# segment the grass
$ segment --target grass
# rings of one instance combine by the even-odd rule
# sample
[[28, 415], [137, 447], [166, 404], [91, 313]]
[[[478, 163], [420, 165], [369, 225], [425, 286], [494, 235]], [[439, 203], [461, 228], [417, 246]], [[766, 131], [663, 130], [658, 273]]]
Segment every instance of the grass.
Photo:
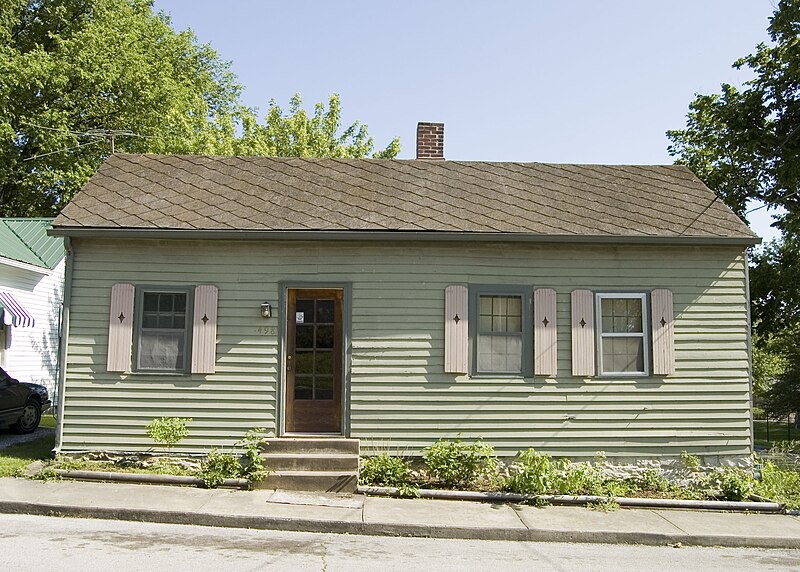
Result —
[[[770, 443], [791, 440], [800, 440], [800, 429], [792, 427], [790, 431], [786, 420], [778, 421], [772, 420], [768, 422], [765, 420], [754, 420], [753, 424], [754, 428], [754, 441], [756, 446], [770, 447]], [[769, 440], [767, 437], [767, 424], [769, 424]]]
[[0, 477], [4, 477], [16, 475], [29, 464], [34, 461], [49, 459], [54, 445], [54, 435], [51, 434], [29, 442], [20, 443], [0, 450]]

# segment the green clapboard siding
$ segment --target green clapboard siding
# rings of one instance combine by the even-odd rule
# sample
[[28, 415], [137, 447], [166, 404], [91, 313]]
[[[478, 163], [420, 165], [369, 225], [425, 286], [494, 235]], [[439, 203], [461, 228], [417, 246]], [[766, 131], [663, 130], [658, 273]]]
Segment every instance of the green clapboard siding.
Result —
[[[284, 312], [279, 306], [279, 282], [352, 285], [350, 361], [348, 431], [368, 450], [387, 449], [417, 453], [440, 437], [485, 438], [506, 456], [529, 446], [558, 455], [591, 456], [600, 450], [618, 457], [676, 455], [684, 450], [708, 456], [735, 457], [749, 455], [751, 442], [747, 311], [744, 254], [738, 247], [627, 247], [465, 243], [376, 242], [134, 241], [75, 239], [62, 450], [110, 449], [141, 450], [152, 447], [143, 426], [158, 416], [191, 417], [190, 436], [179, 449], [202, 452], [214, 446], [231, 446], [247, 429], [258, 426], [279, 434], [279, 331]], [[474, 377], [444, 374], [444, 288], [450, 284], [503, 284], [554, 288], [557, 292], [558, 376], [554, 378]], [[219, 289], [216, 373], [205, 376], [126, 375], [105, 372], [110, 291], [115, 282], [175, 286], [215, 284]], [[644, 292], [663, 287], [673, 291], [675, 312], [676, 375], [665, 378], [580, 379], [571, 377], [569, 293], [575, 289]], [[268, 300], [273, 306], [273, 319], [261, 319], [258, 306]]]

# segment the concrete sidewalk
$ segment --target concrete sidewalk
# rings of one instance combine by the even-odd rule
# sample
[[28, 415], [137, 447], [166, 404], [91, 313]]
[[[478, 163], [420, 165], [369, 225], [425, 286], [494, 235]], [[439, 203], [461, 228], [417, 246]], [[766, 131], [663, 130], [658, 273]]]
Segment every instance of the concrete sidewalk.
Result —
[[800, 518], [795, 516], [670, 510], [625, 509], [605, 512], [579, 507], [546, 507], [439, 500], [397, 499], [321, 493], [213, 490], [164, 486], [63, 481], [47, 482], [2, 478], [0, 482], [0, 513], [17, 513], [293, 531], [346, 533], [370, 535], [394, 535], [448, 538], [663, 545], [680, 543], [684, 545], [800, 549]]

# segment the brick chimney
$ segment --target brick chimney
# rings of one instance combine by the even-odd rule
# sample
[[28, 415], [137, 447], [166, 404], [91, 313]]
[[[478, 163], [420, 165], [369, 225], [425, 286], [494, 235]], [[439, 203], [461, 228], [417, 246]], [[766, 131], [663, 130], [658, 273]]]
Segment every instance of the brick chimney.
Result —
[[419, 122], [417, 126], [417, 146], [416, 159], [429, 159], [444, 160], [444, 123]]

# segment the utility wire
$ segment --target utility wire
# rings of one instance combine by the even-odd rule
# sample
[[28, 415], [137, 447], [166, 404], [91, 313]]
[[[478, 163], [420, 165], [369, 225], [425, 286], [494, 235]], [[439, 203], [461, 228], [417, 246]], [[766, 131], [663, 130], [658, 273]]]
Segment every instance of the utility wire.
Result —
[[91, 145], [98, 143], [98, 140], [94, 140], [89, 142], [80, 144], [76, 146], [58, 150], [42, 154], [34, 155], [34, 156], [23, 159], [23, 162], [29, 161], [54, 154], [68, 151], [73, 150]]
[[24, 162], [54, 154], [73, 150], [96, 143], [101, 139], [109, 141], [112, 155], [115, 151], [115, 142], [117, 137], [135, 137], [145, 139], [151, 139], [155, 136], [142, 135], [128, 130], [100, 129], [95, 129], [80, 132], [67, 129], [57, 128], [21, 121], [22, 124], [41, 129], [57, 132], [66, 133], [80, 137], [92, 137], [97, 138], [90, 142], [71, 147], [50, 152], [23, 159]]

